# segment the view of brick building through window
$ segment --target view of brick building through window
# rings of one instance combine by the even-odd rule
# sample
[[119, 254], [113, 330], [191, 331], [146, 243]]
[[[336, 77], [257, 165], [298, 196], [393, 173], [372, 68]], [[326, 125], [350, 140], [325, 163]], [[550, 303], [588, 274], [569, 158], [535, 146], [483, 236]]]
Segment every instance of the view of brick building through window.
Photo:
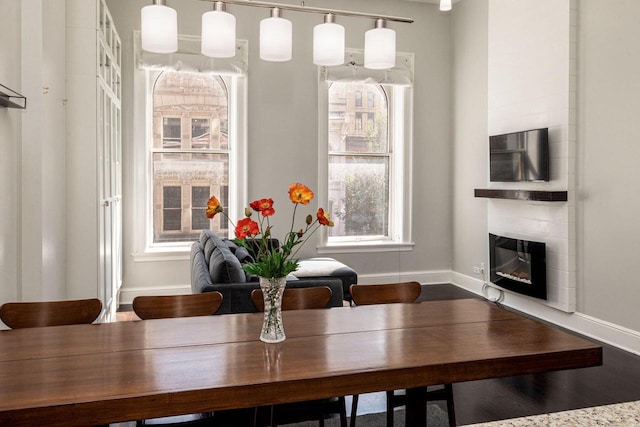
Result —
[[226, 224], [220, 224], [220, 216], [210, 221], [205, 214], [207, 201], [211, 194], [218, 194], [224, 207], [228, 205], [229, 146], [228, 123], [228, 90], [222, 78], [216, 75], [179, 72], [162, 72], [158, 76], [153, 87], [153, 142], [150, 148], [153, 182], [153, 243], [195, 240], [202, 229], [213, 229], [222, 235], [227, 235]]
[[389, 116], [387, 96], [382, 86], [374, 84], [334, 82], [329, 86], [328, 148], [329, 152], [328, 185], [328, 197], [329, 209], [336, 225], [329, 229], [329, 238], [347, 236], [375, 238], [389, 236], [390, 165], [392, 152], [390, 148], [388, 125]]

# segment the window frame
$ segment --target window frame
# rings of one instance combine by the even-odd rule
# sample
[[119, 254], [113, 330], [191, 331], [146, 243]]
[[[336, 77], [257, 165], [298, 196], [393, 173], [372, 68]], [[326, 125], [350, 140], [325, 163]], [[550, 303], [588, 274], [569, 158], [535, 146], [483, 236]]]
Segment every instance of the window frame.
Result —
[[[153, 123], [153, 91], [154, 83], [162, 70], [138, 69], [134, 74], [134, 121], [146, 123], [134, 131], [133, 140], [145, 143], [134, 143], [133, 155], [134, 159], [133, 184], [134, 221], [145, 226], [134, 227], [134, 248], [133, 257], [135, 262], [178, 260], [188, 259], [191, 246], [194, 240], [178, 242], [153, 242]], [[219, 73], [210, 73], [221, 77], [227, 87], [228, 97], [229, 188], [235, 188], [235, 192], [229, 191], [228, 213], [232, 217], [237, 217], [243, 210], [247, 197], [247, 78], [243, 75], [227, 75]], [[191, 126], [189, 126], [189, 135], [191, 135]]]
[[[389, 236], [384, 238], [352, 236], [329, 237], [326, 230], [320, 228], [318, 248], [318, 253], [331, 253], [376, 252], [412, 250], [414, 244], [412, 240], [412, 162], [413, 88], [408, 86], [380, 84], [387, 97], [389, 144], [389, 165], [390, 193], [389, 197], [390, 211]], [[319, 106], [318, 115], [319, 201], [320, 205], [328, 206], [328, 172], [329, 166], [328, 135], [329, 113], [329, 89], [332, 82], [320, 80], [318, 86], [318, 94]]]

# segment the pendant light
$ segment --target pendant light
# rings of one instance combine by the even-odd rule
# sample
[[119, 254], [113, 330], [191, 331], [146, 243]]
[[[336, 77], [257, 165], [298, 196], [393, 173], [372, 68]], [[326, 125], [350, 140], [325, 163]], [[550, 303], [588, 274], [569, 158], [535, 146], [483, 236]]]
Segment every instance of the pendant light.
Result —
[[281, 17], [281, 9], [276, 7], [271, 10], [271, 17], [261, 20], [260, 25], [260, 59], [267, 61], [280, 62], [288, 61], [292, 59], [292, 22]]
[[202, 19], [201, 53], [209, 57], [222, 58], [234, 57], [236, 53], [236, 20], [235, 16], [225, 11], [225, 4], [221, 1], [217, 1], [214, 6], [214, 10], [203, 14]]
[[450, 11], [452, 8], [452, 1], [450, 0], [440, 0], [440, 11]]
[[376, 20], [375, 28], [365, 32], [365, 40], [364, 67], [371, 69], [389, 69], [395, 67], [396, 51], [396, 35], [394, 30], [386, 28], [386, 21], [380, 18]]
[[141, 9], [141, 45], [144, 50], [155, 53], [172, 53], [177, 51], [178, 47], [177, 24], [177, 12], [166, 5], [166, 0], [153, 0], [153, 4], [146, 6]]
[[315, 25], [313, 32], [313, 63], [317, 65], [326, 66], [332, 66], [344, 64], [345, 50], [345, 30], [343, 26], [335, 23], [335, 15], [330, 13], [325, 15], [323, 24]]

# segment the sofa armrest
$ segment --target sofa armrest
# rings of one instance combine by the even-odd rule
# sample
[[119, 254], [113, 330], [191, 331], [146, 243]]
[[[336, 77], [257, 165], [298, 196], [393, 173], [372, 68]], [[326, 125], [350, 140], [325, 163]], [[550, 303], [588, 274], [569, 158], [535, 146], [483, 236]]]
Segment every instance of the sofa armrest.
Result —
[[[217, 291], [223, 294], [223, 298], [222, 304], [216, 314], [243, 313], [256, 312], [257, 310], [251, 299], [251, 292], [255, 289], [260, 289], [259, 282], [236, 283], [220, 283], [208, 285], [201, 288], [201, 292], [208, 292]], [[330, 288], [332, 292], [332, 296], [328, 306], [333, 307], [342, 307], [343, 301], [342, 281], [337, 278], [324, 278], [320, 279], [309, 279], [293, 280], [287, 281], [287, 287], [292, 288], [300, 288], [309, 287], [326, 286]]]

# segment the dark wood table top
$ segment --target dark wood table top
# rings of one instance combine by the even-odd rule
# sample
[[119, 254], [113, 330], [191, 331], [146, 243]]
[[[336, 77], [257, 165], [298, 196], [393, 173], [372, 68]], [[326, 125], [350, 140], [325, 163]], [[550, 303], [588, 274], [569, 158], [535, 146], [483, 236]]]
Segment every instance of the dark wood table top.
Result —
[[602, 347], [587, 340], [476, 299], [407, 303], [283, 312], [287, 340], [279, 344], [264, 344], [258, 338], [262, 321], [262, 313], [138, 321], [0, 331], [0, 425], [67, 425], [71, 419], [74, 425], [92, 425], [164, 416], [247, 407], [344, 395], [592, 366], [602, 364]]

